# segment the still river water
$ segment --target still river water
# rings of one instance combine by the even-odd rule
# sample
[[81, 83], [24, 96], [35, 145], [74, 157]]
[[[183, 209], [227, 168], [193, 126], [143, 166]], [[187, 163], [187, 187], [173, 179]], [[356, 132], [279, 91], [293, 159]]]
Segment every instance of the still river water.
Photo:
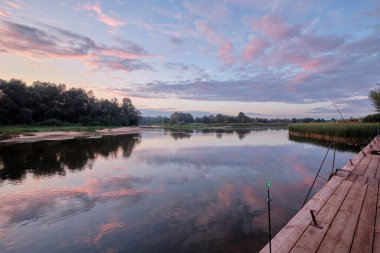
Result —
[[[258, 252], [267, 242], [267, 204], [265, 180], [272, 179], [272, 229], [276, 234], [298, 210], [310, 186], [326, 150], [326, 146], [290, 140], [286, 130], [265, 130], [261, 131], [239, 130], [241, 131], [180, 133], [157, 131], [146, 131], [141, 134], [93, 139], [6, 145], [0, 146], [0, 252], [166, 252]], [[342, 167], [355, 152], [343, 146], [338, 149], [336, 155], [336, 168]], [[329, 156], [322, 174], [326, 177], [331, 169], [332, 156]], [[323, 180], [318, 180], [316, 190], [324, 184]]]

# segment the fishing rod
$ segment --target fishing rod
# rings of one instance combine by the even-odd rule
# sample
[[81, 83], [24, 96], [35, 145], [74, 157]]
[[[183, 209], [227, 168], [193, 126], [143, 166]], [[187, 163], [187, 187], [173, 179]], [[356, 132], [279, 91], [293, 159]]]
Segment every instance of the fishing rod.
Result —
[[272, 181], [270, 180], [266, 182], [268, 202], [267, 201], [268, 207], [268, 228], [269, 232], [268, 236], [269, 244], [270, 253], [272, 252], [272, 248], [271, 241], [272, 237], [271, 228], [271, 215], [270, 204], [271, 200], [270, 195], [270, 188], [272, 184]]
[[333, 105], [337, 110], [343, 120], [347, 126], [348, 128], [349, 126], [349, 124], [348, 123], [339, 109], [335, 103], [336, 102], [331, 101]]

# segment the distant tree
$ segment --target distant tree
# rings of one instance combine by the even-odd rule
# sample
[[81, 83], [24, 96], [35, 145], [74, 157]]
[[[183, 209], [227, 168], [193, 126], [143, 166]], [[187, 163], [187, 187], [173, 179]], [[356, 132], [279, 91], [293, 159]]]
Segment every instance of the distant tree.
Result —
[[238, 123], [248, 123], [250, 122], [250, 118], [243, 113], [244, 112], [239, 112], [238, 117], [237, 115], [237, 119]]
[[169, 123], [169, 119], [168, 117], [158, 116], [154, 117], [146, 116], [145, 117], [141, 117], [141, 121], [140, 124], [145, 125], [163, 124], [165, 124]]
[[206, 116], [203, 116], [201, 119], [201, 123], [208, 124], [210, 123], [210, 118]]
[[380, 114], [378, 113], [379, 114], [374, 114], [365, 116], [362, 121], [365, 122], [380, 122]]
[[16, 122], [22, 124], [26, 124], [31, 123], [33, 122], [32, 117], [32, 111], [30, 109], [26, 108], [22, 108], [19, 112], [17, 116], [16, 117]]
[[[379, 113], [380, 113], [380, 88], [378, 87], [379, 88], [370, 91], [369, 95], [370, 101], [371, 99], [372, 104], [374, 107], [376, 112]], [[377, 84], [377, 86], [380, 86], [380, 84]]]
[[169, 122], [169, 124], [177, 124], [182, 123], [180, 118], [180, 114], [178, 112], [174, 112], [174, 113], [170, 115]]
[[177, 124], [190, 123], [194, 123], [194, 119], [192, 115], [189, 113], [175, 112], [170, 116], [169, 121], [169, 123], [172, 124]]
[[138, 125], [139, 123], [140, 117], [140, 113], [134, 106], [129, 98], [124, 98], [122, 101], [121, 110], [122, 120], [123, 120], [122, 124], [125, 125], [130, 125], [128, 124], [134, 125]]
[[225, 123], [225, 116], [221, 114], [217, 114], [214, 119], [215, 123]]

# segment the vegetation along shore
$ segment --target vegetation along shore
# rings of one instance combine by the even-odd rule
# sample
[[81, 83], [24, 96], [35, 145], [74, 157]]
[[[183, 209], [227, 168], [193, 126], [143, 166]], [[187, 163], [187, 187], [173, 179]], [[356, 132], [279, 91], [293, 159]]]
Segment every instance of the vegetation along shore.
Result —
[[362, 143], [366, 143], [374, 137], [378, 132], [378, 123], [347, 123], [349, 124], [341, 123], [313, 123], [305, 124], [299, 123], [301, 124], [293, 124], [288, 127], [290, 136], [309, 138], [328, 141], [339, 142]]

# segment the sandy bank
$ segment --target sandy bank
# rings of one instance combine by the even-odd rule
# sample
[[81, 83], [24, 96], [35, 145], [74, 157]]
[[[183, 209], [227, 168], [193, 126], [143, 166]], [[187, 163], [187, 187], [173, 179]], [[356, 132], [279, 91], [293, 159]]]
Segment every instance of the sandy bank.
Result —
[[141, 128], [131, 127], [120, 127], [122, 128], [104, 129], [93, 132], [87, 132], [65, 131], [39, 132], [23, 134], [15, 137], [0, 141], [0, 143], [24, 143], [29, 142], [48, 141], [67, 140], [77, 138], [100, 138], [103, 136], [112, 136], [130, 134], [140, 133], [142, 131]]

